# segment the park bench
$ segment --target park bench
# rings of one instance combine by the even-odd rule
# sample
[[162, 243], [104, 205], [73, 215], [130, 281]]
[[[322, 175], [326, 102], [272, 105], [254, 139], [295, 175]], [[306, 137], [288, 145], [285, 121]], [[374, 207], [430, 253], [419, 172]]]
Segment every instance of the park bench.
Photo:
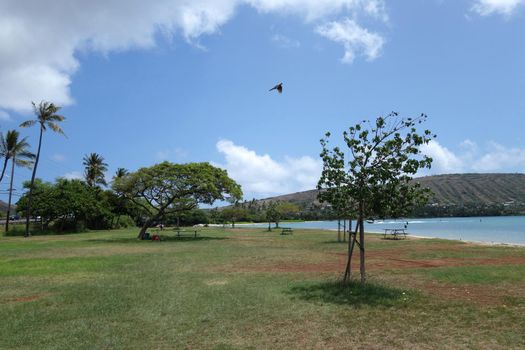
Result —
[[388, 238], [387, 237], [387, 235], [391, 235], [393, 239], [400, 239], [402, 234], [404, 240], [405, 237], [406, 239], [406, 230], [404, 229], [390, 229], [386, 228], [388, 229], [384, 229], [384, 239]]
[[293, 229], [291, 228], [282, 228], [281, 235], [284, 235], [293, 234]]

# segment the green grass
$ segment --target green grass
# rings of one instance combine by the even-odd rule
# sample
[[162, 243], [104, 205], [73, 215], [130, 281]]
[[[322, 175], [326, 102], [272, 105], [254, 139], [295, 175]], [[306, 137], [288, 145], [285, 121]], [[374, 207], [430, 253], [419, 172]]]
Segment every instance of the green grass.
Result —
[[[199, 238], [170, 239], [160, 243], [135, 240], [136, 230], [127, 230], [29, 238], [0, 237], [0, 349], [162, 349], [185, 348], [208, 349], [379, 348], [473, 348], [516, 349], [525, 347], [525, 265], [445, 266], [434, 268], [373, 267], [381, 262], [389, 262], [385, 252], [404, 260], [425, 261], [450, 257], [457, 259], [512, 257], [525, 260], [525, 249], [498, 247], [477, 247], [456, 242], [436, 240], [385, 241], [373, 234], [366, 239], [369, 256], [369, 285], [345, 287], [339, 283], [341, 253], [345, 252], [346, 244], [335, 242], [333, 232], [309, 230], [294, 230], [294, 235], [284, 236], [261, 229], [201, 229]], [[450, 288], [469, 288], [474, 298], [451, 297], [445, 292]], [[475, 291], [492, 293], [490, 303], [475, 300]]]
[[428, 277], [445, 283], [456, 284], [488, 284], [492, 285], [502, 283], [516, 283], [525, 284], [525, 265], [510, 265], [508, 266], [477, 266], [446, 268], [439, 268], [428, 271], [426, 273]]

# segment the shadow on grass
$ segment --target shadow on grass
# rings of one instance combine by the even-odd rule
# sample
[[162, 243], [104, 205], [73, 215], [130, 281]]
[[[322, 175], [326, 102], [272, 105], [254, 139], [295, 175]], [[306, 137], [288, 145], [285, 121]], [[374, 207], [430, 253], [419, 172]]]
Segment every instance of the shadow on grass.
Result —
[[388, 287], [382, 285], [370, 283], [363, 285], [355, 281], [350, 285], [344, 285], [340, 282], [325, 282], [323, 283], [311, 284], [292, 287], [289, 293], [299, 299], [307, 301], [319, 302], [353, 306], [357, 307], [364, 306], [377, 306], [390, 307], [405, 302], [409, 299], [409, 294], [405, 291]]
[[327, 241], [323, 241], [320, 243], [325, 244], [344, 244], [348, 245], [348, 241], [329, 240]]
[[149, 244], [147, 243], [155, 244], [159, 244], [171, 242], [184, 242], [203, 241], [218, 240], [222, 240], [229, 239], [226, 237], [214, 237], [202, 236], [194, 237], [184, 236], [180, 237], [172, 236], [173, 237], [165, 236], [161, 236], [162, 241], [141, 240], [131, 237], [114, 238], [100, 239], [92, 239], [88, 240], [89, 242], [102, 243], [133, 243], [135, 244], [140, 243]]

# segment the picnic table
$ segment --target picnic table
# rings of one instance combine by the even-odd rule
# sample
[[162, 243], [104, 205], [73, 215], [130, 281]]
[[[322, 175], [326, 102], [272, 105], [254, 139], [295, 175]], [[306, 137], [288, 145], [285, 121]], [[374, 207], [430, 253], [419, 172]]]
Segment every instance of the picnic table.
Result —
[[386, 228], [388, 229], [384, 229], [384, 239], [388, 238], [387, 237], [387, 235], [391, 235], [393, 238], [394, 239], [399, 239], [403, 234], [403, 238], [406, 238], [406, 231], [404, 228], [400, 229], [394, 228]]
[[284, 235], [293, 234], [293, 229], [291, 228], [284, 228], [283, 226], [281, 233], [281, 235]]
[[186, 230], [174, 229], [175, 232], [177, 232], [177, 237], [190, 236], [194, 236], [192, 237], [197, 238], [198, 234], [198, 231], [196, 230]]

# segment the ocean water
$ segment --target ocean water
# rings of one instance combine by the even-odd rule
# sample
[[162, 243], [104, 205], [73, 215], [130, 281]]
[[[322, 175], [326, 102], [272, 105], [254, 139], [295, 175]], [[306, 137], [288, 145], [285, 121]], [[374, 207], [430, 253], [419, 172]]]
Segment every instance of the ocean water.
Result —
[[[365, 222], [365, 231], [379, 233], [383, 233], [385, 228], [402, 228], [407, 224], [407, 234], [417, 236], [489, 243], [500, 243], [525, 245], [525, 216], [502, 216], [498, 217], [465, 217], [414, 219], [401, 219], [395, 220], [391, 219], [381, 220], [377, 220], [372, 223]], [[306, 222], [281, 223], [281, 226], [287, 227], [337, 230], [337, 221], [312, 221]], [[253, 224], [250, 226], [263, 227], [267, 227], [267, 223]]]

